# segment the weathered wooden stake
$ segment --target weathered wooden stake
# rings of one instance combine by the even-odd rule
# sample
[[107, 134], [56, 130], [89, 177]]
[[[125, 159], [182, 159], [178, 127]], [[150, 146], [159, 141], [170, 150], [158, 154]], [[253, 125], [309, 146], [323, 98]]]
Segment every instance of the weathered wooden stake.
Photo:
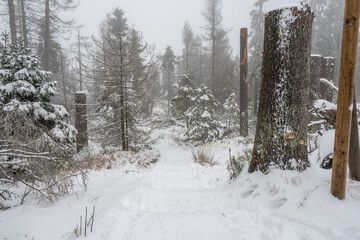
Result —
[[248, 37], [247, 28], [241, 28], [240, 33], [240, 88], [240, 134], [243, 138], [248, 136]]
[[336, 197], [344, 200], [346, 193], [347, 169], [348, 165], [349, 149], [351, 124], [353, 97], [354, 97], [354, 87], [356, 67], [356, 62], [358, 38], [359, 23], [360, 1], [358, 0], [345, 0], [345, 8], [342, 43], [341, 60], [339, 86], [336, 123], [335, 134], [334, 154], [331, 187], [331, 193]]
[[85, 214], [85, 218], [84, 231], [84, 235], [86, 238], [87, 234], [87, 206], [86, 208], [85, 211], [86, 209]]
[[286, 8], [272, 11], [267, 14], [265, 18], [265, 28], [264, 51], [262, 71], [262, 81], [260, 95], [259, 110], [253, 154], [249, 169], [249, 173], [258, 170], [267, 173], [270, 167], [277, 167], [281, 169], [288, 169], [301, 171], [305, 169], [309, 166], [307, 146], [308, 107], [310, 64], [310, 56], [312, 24], [314, 15], [309, 6], [304, 5], [299, 7]]
[[311, 55], [310, 64], [310, 88], [309, 99], [310, 107], [311, 107], [316, 99], [319, 99], [320, 95], [319, 93], [320, 91], [320, 82], [322, 67], [323, 59], [321, 55], [313, 54]]
[[95, 206], [93, 206], [92, 220], [91, 225], [91, 233], [93, 230], [94, 219], [95, 213]]
[[78, 133], [76, 138], [77, 146], [77, 150], [78, 152], [83, 148], [88, 146], [87, 122], [87, 118], [86, 99], [86, 93], [82, 92], [76, 92], [75, 95], [75, 103], [76, 113], [75, 118], [76, 116], [75, 123], [75, 128], [77, 129]]
[[[334, 83], [335, 65], [335, 61], [334, 57], [324, 57], [322, 60], [322, 62], [321, 78], [324, 78], [333, 83]], [[331, 102], [334, 101], [334, 93], [333, 89], [329, 88], [330, 87], [326, 84], [322, 82], [320, 82], [320, 98]]]

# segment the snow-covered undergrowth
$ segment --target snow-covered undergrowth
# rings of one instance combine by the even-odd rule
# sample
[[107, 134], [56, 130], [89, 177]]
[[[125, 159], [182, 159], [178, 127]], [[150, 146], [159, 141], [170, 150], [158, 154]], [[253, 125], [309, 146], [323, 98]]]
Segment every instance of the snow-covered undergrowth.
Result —
[[0, 212], [0, 239], [68, 239], [79, 220], [79, 216], [84, 214], [85, 206], [96, 206], [94, 230], [86, 239], [116, 240], [123, 239], [145, 240], [158, 239], [192, 239], [196, 240], [249, 239], [360, 239], [360, 227], [357, 220], [360, 212], [360, 184], [350, 180], [348, 184], [347, 198], [341, 201], [331, 196], [330, 189], [331, 170], [319, 169], [317, 161], [319, 153], [315, 151], [311, 156], [312, 167], [303, 172], [274, 170], [265, 176], [259, 172], [248, 174], [245, 167], [236, 180], [229, 184], [229, 174], [226, 168], [229, 157], [229, 147], [232, 155], [239, 155], [252, 146], [246, 139], [240, 138], [227, 139], [209, 144], [217, 165], [211, 166], [207, 165], [203, 166], [193, 161], [191, 146], [179, 140], [183, 129], [178, 126], [171, 126], [153, 133], [154, 137], [158, 139], [153, 148], [161, 154], [158, 162], [147, 169], [128, 164], [113, 165], [111, 169], [90, 172], [87, 192], [79, 190], [76, 194], [66, 197], [51, 205], [35, 202], [28, 202], [21, 206]]

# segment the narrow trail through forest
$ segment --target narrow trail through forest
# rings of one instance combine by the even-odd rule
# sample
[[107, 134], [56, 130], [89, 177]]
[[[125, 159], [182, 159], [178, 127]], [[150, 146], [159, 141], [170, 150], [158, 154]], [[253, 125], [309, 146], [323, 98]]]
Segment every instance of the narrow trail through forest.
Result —
[[[307, 239], [310, 235], [312, 239], [327, 239], [326, 234], [331, 234], [331, 230], [305, 222], [300, 221], [289, 216], [283, 216], [271, 213], [269, 209], [259, 209], [259, 205], [244, 204], [243, 200], [248, 197], [257, 186], [255, 185], [240, 195], [234, 194], [230, 191], [224, 190], [228, 186], [226, 180], [219, 180], [218, 176], [224, 175], [225, 168], [215, 167], [203, 167], [193, 162], [190, 147], [180, 147], [173, 142], [171, 136], [166, 136], [165, 141], [155, 146], [161, 152], [161, 159], [157, 164], [146, 176], [142, 178], [139, 187], [131, 191], [126, 197], [115, 203], [113, 207], [102, 213], [97, 218], [96, 231], [90, 234], [90, 239], [125, 240], [135, 239], [139, 240], [180, 239], [208, 240], [215, 239], [270, 239], [293, 236], [293, 239]], [[271, 205], [270, 209], [280, 207], [282, 202]]]

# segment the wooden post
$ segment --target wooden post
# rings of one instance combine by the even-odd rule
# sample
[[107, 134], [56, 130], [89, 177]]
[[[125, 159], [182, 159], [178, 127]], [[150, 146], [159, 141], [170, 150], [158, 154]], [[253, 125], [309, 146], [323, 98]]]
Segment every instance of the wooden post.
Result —
[[243, 138], [248, 136], [248, 50], [247, 46], [248, 42], [248, 37], [247, 28], [241, 28], [240, 32], [240, 134]]
[[[334, 57], [324, 57], [322, 60], [322, 67], [321, 74], [321, 78], [324, 78], [329, 81], [333, 83], [334, 83], [335, 65], [335, 61]], [[329, 87], [329, 85], [322, 82], [320, 82], [320, 98], [328, 101], [331, 102], [335, 100], [334, 97], [334, 90]]]
[[358, 37], [359, 22], [360, 0], [345, 0], [345, 9], [343, 29], [340, 74], [336, 122], [335, 135], [334, 154], [331, 187], [331, 193], [336, 197], [344, 200], [346, 191], [347, 172], [349, 152], [350, 135], [352, 112], [352, 108], [354, 93], [354, 88], [356, 64]]
[[310, 64], [310, 84], [309, 100], [310, 106], [311, 108], [313, 104], [316, 99], [319, 99], [320, 85], [320, 81], [322, 68], [323, 58], [321, 55], [313, 54], [311, 55]]
[[78, 133], [76, 138], [77, 146], [77, 151], [79, 152], [83, 147], [87, 147], [88, 145], [87, 123], [87, 119], [86, 98], [86, 93], [84, 92], [76, 92], [75, 95], [75, 107], [76, 111], [75, 120], [75, 128], [77, 129]]
[[248, 170], [251, 172], [259, 170], [266, 173], [270, 167], [277, 167], [281, 169], [302, 171], [309, 166], [307, 147], [309, 79], [310, 71], [310, 57], [312, 24], [314, 15], [309, 6], [303, 4], [303, 6], [287, 8], [272, 11], [267, 14], [265, 18], [265, 29], [264, 52], [262, 70], [262, 77], [256, 133], [252, 159]]

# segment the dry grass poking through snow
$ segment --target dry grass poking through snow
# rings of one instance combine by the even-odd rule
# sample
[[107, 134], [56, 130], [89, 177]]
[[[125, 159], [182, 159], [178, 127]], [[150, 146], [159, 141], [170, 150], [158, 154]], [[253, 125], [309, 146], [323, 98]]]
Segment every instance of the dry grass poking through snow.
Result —
[[85, 160], [87, 162], [86, 167], [88, 169], [98, 170], [105, 169], [111, 169], [117, 166], [121, 165], [130, 164], [134, 165], [139, 168], [148, 169], [151, 165], [156, 163], [161, 155], [156, 151], [144, 151], [138, 152], [126, 151], [128, 152], [122, 151], [104, 151], [106, 152], [101, 151], [100, 153], [87, 153], [86, 156], [82, 156]]
[[210, 165], [210, 166], [214, 166], [219, 164], [218, 161], [215, 160], [215, 157], [212, 151], [212, 150], [211, 146], [203, 145], [196, 149], [192, 149], [192, 155], [194, 162], [199, 163], [203, 166]]

